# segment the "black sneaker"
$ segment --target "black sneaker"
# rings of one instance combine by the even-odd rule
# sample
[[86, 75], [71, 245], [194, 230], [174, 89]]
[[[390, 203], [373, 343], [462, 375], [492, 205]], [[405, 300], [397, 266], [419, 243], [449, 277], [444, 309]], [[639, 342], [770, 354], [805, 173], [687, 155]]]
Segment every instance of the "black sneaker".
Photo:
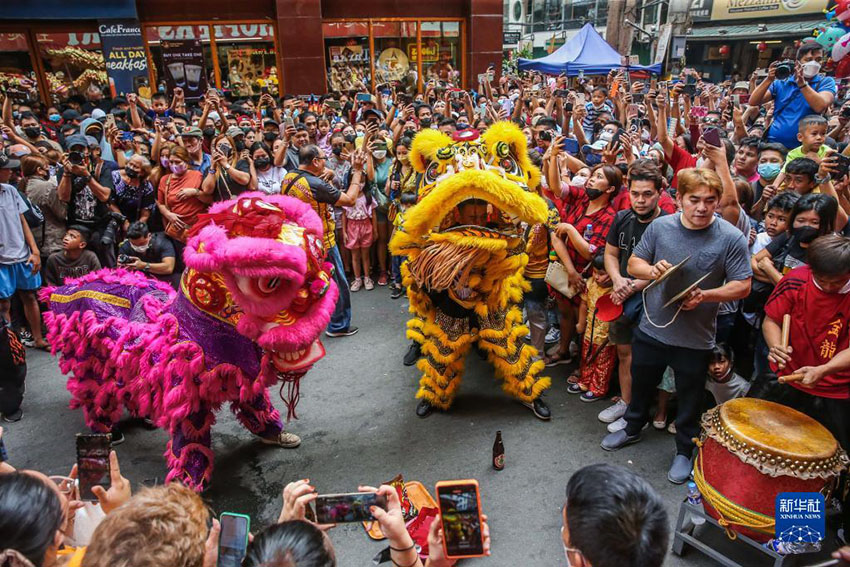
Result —
[[11, 423], [17, 422], [21, 420], [23, 415], [22, 409], [19, 409], [12, 413], [8, 414], [3, 414], [3, 421]]
[[426, 418], [432, 413], [434, 409], [431, 403], [423, 399], [417, 404], [416, 411], [416, 415], [421, 418]]
[[411, 366], [415, 365], [418, 360], [421, 356], [421, 345], [417, 342], [413, 341], [404, 357], [403, 362], [405, 366]]
[[394, 284], [391, 290], [391, 299], [397, 299], [404, 295], [404, 292], [403, 287], [397, 284]]
[[547, 421], [551, 419], [551, 413], [548, 407], [545, 403], [541, 398], [537, 398], [530, 403], [524, 402], [520, 402], [525, 406], [532, 410], [532, 411], [537, 418], [542, 420]]
[[356, 327], [351, 326], [346, 329], [338, 331], [326, 331], [326, 336], [333, 338], [341, 337], [345, 337], [353, 335], [357, 333], [359, 329]]
[[111, 432], [111, 448], [121, 444], [125, 442], [125, 436], [121, 431], [117, 429], [113, 429]]

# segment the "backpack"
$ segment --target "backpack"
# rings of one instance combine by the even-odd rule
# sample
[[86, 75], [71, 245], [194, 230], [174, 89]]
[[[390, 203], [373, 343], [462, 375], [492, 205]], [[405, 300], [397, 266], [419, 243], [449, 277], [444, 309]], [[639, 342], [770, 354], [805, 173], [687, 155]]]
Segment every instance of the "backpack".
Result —
[[40, 227], [44, 224], [44, 215], [39, 207], [31, 202], [28, 198], [22, 191], [18, 190], [19, 194], [27, 206], [27, 210], [23, 214], [28, 225], [32, 231]]

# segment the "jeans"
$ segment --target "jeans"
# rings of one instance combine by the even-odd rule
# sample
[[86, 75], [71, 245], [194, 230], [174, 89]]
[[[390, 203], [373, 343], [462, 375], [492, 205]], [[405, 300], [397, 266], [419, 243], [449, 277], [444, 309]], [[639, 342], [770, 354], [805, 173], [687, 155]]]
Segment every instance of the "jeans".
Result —
[[531, 290], [525, 294], [523, 299], [527, 315], [528, 323], [531, 335], [531, 344], [537, 349], [539, 358], [545, 353], [545, 338], [548, 328], [548, 323], [546, 309], [546, 300], [548, 296], [548, 291], [545, 283], [543, 279], [530, 279]]
[[349, 286], [345, 274], [344, 268], [338, 247], [336, 245], [327, 251], [327, 260], [334, 265], [334, 279], [339, 291], [339, 296], [329, 324], [327, 328], [328, 332], [340, 332], [348, 329], [351, 321], [351, 302]]
[[711, 350], [700, 350], [666, 345], [648, 336], [636, 328], [632, 345], [632, 399], [624, 416], [627, 422], [626, 433], [631, 436], [639, 434], [642, 428], [649, 420], [650, 410], [658, 386], [662, 380], [666, 367], [670, 366], [674, 372], [676, 389], [678, 400], [678, 410], [676, 420], [676, 452], [690, 458], [695, 447], [692, 439], [698, 436], [700, 428], [699, 422]]
[[393, 255], [391, 258], [391, 281], [399, 285], [402, 283], [402, 278], [400, 270], [402, 264], [405, 259], [405, 256], [397, 256]]

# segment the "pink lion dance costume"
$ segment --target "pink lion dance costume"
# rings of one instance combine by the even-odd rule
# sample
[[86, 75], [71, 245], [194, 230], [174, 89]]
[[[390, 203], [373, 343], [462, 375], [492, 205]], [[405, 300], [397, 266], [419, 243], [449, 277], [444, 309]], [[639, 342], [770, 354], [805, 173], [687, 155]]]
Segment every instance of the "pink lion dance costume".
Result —
[[194, 226], [184, 253], [186, 266], [178, 292], [161, 282], [127, 270], [102, 270], [41, 292], [51, 309], [45, 316], [54, 355], [59, 352], [61, 371], [71, 374], [67, 386], [72, 395], [71, 408], [83, 408], [88, 427], [97, 432], [109, 432], [126, 408], [133, 416], [147, 418], [171, 433], [165, 456], [169, 467], [167, 481], [176, 480], [201, 491], [211, 480], [214, 458], [211, 448], [211, 430], [217, 410], [228, 401], [236, 417], [252, 433], [275, 443], [284, 429], [278, 412], [271, 403], [267, 389], [279, 381], [287, 388], [288, 419], [295, 416], [299, 379], [326, 353], [318, 338], [330, 319], [338, 294], [322, 250], [322, 224], [310, 206], [292, 197], [247, 193], [234, 200], [215, 204]]

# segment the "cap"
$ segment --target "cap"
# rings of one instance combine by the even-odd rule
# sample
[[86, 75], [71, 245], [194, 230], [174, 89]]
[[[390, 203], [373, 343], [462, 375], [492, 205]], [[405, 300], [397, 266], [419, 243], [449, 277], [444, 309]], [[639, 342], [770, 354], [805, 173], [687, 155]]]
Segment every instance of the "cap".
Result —
[[381, 121], [385, 120], [385, 116], [383, 112], [379, 110], [374, 108], [370, 108], [363, 112], [363, 117], [365, 118], [369, 116], [369, 115], [373, 115], [377, 117]]
[[272, 119], [265, 119], [263, 122], [263, 126], [272, 126], [279, 127], [279, 123], [276, 121]]
[[15, 169], [19, 168], [21, 164], [19, 160], [11, 158], [4, 153], [0, 152], [0, 169]]
[[99, 143], [95, 137], [87, 135], [86, 134], [85, 138], [89, 147], [99, 147]]
[[61, 115], [63, 120], [67, 122], [68, 121], [77, 120], [81, 118], [80, 114], [77, 110], [73, 109], [66, 109]]
[[239, 136], [244, 136], [244, 132], [238, 127], [234, 126], [229, 126], [225, 133], [227, 137], [235, 138]]
[[96, 121], [95, 121], [88, 123], [85, 128], [86, 133], [87, 132], [92, 129], [96, 129], [103, 130], [103, 126], [100, 122]]
[[88, 147], [88, 141], [86, 136], [79, 134], [75, 134], [65, 138], [66, 146], [69, 150], [76, 146]]
[[221, 120], [221, 116], [217, 112], [213, 111], [208, 114], [208, 118], [213, 121], [217, 122]]
[[103, 118], [107, 115], [106, 114], [103, 110], [99, 108], [94, 108], [91, 113], [91, 117], [97, 120]]
[[186, 126], [180, 134], [183, 137], [194, 137], [203, 138], [203, 133], [199, 128], [195, 126]]
[[585, 153], [589, 151], [600, 151], [604, 150], [607, 146], [608, 142], [600, 139], [591, 144], [582, 146], [582, 149]]
[[748, 91], [750, 87], [748, 82], [744, 81], [739, 81], [739, 82], [734, 83], [733, 90], [742, 89]]

